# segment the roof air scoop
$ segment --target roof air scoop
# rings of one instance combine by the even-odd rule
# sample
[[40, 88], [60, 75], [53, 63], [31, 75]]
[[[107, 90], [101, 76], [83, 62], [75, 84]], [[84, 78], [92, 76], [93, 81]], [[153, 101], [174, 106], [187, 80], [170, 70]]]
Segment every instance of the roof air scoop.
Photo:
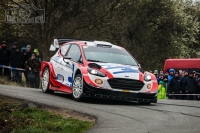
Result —
[[108, 42], [100, 41], [94, 41], [94, 43], [95, 43], [97, 47], [110, 48], [112, 47], [112, 44]]

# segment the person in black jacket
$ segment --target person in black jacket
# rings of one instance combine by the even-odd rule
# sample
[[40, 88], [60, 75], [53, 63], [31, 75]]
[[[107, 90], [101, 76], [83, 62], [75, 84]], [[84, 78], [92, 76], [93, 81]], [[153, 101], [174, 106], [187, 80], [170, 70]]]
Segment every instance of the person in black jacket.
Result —
[[191, 71], [189, 74], [190, 75], [186, 78], [185, 78], [184, 82], [184, 86], [186, 94], [189, 94], [187, 96], [187, 100], [196, 100], [196, 96], [191, 94], [196, 94], [197, 83], [194, 77], [194, 72]]
[[199, 95], [197, 95], [196, 99], [197, 98], [199, 101], [200, 99], [200, 79], [200, 74], [196, 72], [195, 75], [195, 79], [197, 84], [196, 93], [197, 94], [199, 94]]
[[[31, 59], [32, 54], [33, 54], [31, 50], [31, 46], [29, 45], [26, 46], [26, 51], [22, 54], [24, 54], [24, 58], [23, 67], [24, 68], [25, 61], [27, 61], [30, 57]], [[27, 78], [28, 72], [26, 71], [25, 70], [24, 74], [26, 81], [26, 85], [28, 86], [29, 85], [28, 82]]]
[[17, 42], [13, 42], [12, 47], [10, 48], [10, 52], [11, 54], [14, 50], [15, 52], [15, 50], [17, 46]]
[[[179, 76], [179, 72], [176, 71], [175, 74], [175, 76], [170, 80], [169, 85], [169, 90], [172, 95], [172, 99], [181, 99], [181, 95], [179, 94], [182, 94], [182, 87], [181, 80]], [[177, 94], [179, 95], [176, 95]]]
[[[2, 44], [2, 48], [0, 50], [0, 65], [2, 65], [9, 66], [10, 54], [10, 52], [8, 48], [7, 47], [6, 41], [3, 41]], [[10, 72], [9, 68], [4, 68], [0, 67], [0, 75], [3, 75], [7, 77], [8, 78], [10, 78], [10, 73], [8, 72]], [[2, 74], [2, 70], [4, 70], [4, 74]]]
[[12, 52], [10, 59], [10, 63], [12, 68], [13, 66], [12, 70], [14, 82], [15, 80], [17, 83], [21, 83], [22, 81], [22, 72], [21, 70], [17, 70], [14, 68], [22, 68], [24, 61], [24, 57], [22, 52], [21, 54], [20, 47], [16, 47], [16, 50]]
[[186, 100], [187, 98], [185, 94], [186, 94], [185, 90], [185, 86], [183, 85], [185, 81], [185, 80], [188, 76], [188, 72], [187, 69], [184, 73], [184, 76], [181, 77], [182, 90], [182, 94], [183, 94], [181, 97], [182, 100]]

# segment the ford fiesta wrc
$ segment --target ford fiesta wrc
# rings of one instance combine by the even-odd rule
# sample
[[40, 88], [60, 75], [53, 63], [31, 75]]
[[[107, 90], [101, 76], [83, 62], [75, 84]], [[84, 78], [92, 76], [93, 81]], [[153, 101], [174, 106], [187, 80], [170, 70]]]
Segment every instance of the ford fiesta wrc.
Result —
[[80, 100], [84, 97], [94, 97], [99, 98], [120, 100], [131, 101], [136, 101], [140, 103], [144, 103], [148, 104], [157, 102], [157, 96], [158, 86], [156, 78], [153, 74], [143, 70], [135, 59], [123, 48], [119, 46], [112, 44], [108, 42], [98, 41], [86, 41], [67, 39], [54, 39], [54, 43], [49, 50], [54, 51], [58, 49], [48, 62], [43, 61], [41, 64], [41, 72], [40, 72], [42, 91], [45, 93], [51, 93], [55, 91], [59, 91], [71, 94], [74, 100]]

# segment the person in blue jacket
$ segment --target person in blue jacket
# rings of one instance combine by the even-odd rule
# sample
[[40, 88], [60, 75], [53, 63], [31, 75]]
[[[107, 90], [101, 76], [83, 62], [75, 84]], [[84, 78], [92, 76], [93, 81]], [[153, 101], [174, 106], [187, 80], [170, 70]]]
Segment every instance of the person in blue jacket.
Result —
[[169, 72], [168, 81], [169, 83], [170, 81], [174, 76], [175, 70], [171, 68], [170, 70], [169, 68]]

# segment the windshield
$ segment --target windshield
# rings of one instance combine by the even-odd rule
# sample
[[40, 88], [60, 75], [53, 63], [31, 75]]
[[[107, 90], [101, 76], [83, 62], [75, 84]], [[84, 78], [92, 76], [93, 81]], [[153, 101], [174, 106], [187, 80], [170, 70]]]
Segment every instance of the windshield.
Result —
[[97, 62], [112, 63], [127, 65], [136, 66], [138, 65], [134, 58], [126, 51], [125, 50], [110, 48], [94, 47], [83, 46], [83, 50], [85, 55], [86, 60], [93, 62]]

